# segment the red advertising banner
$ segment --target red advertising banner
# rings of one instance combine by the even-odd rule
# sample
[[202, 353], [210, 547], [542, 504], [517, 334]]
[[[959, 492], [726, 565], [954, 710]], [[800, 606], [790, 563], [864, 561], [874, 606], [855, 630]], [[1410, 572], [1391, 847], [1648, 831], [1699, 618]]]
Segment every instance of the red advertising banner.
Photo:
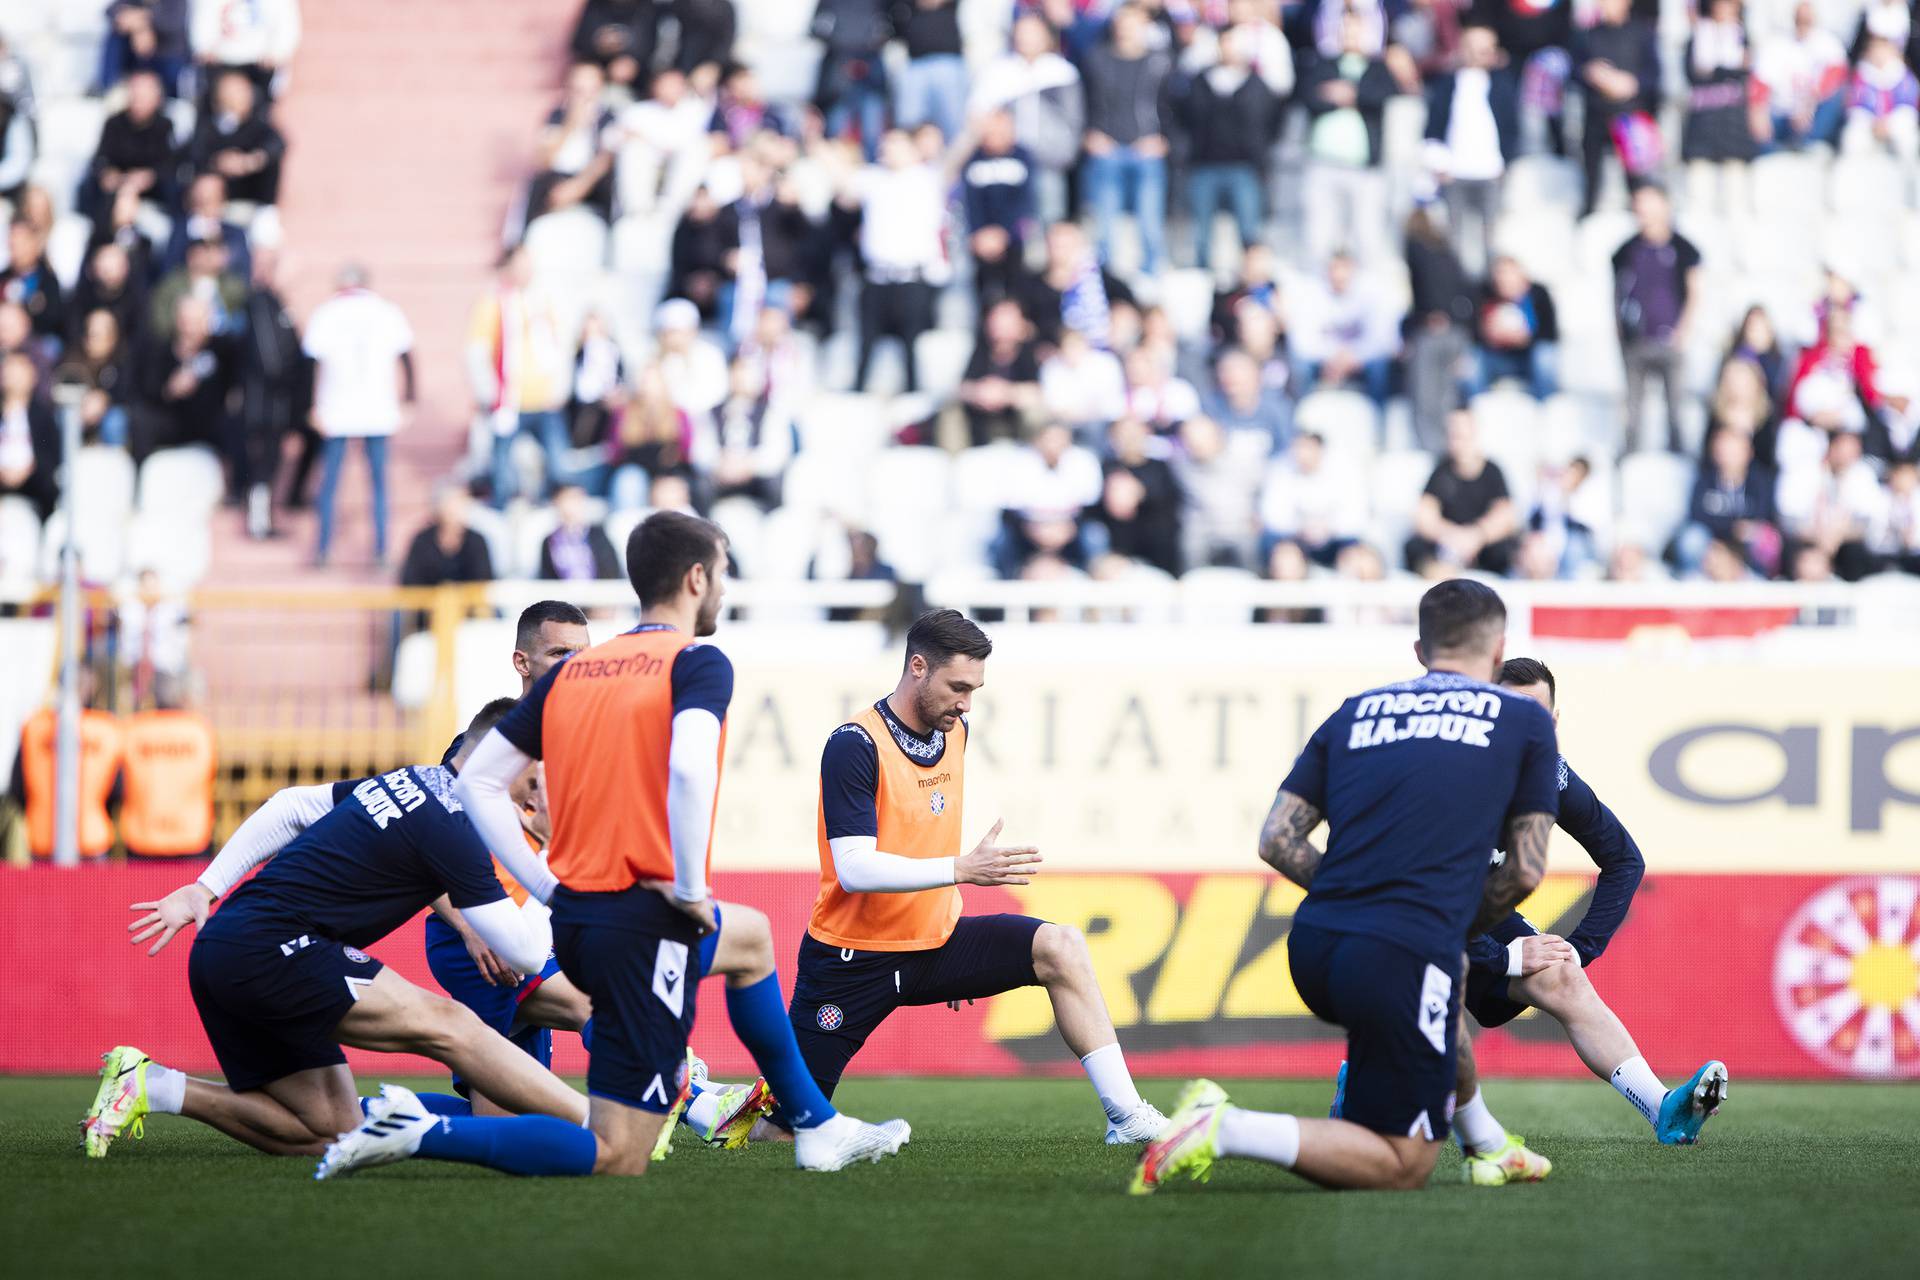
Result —
[[[1673, 1078], [1710, 1057], [1723, 1058], [1738, 1077], [1920, 1077], [1920, 878], [1670, 875], [1648, 877], [1626, 922], [1590, 975], [1658, 1071]], [[969, 913], [1021, 910], [1084, 929], [1128, 1058], [1139, 1075], [1330, 1075], [1342, 1052], [1338, 1032], [1305, 1012], [1288, 973], [1284, 938], [1300, 890], [1259, 873], [1051, 875], [1020, 891], [967, 890]], [[0, 994], [0, 1072], [85, 1072], [114, 1043], [134, 1043], [164, 1062], [201, 1073], [218, 1072], [190, 999], [185, 975], [189, 936], [153, 960], [126, 942], [127, 903], [159, 897], [193, 873], [189, 867], [115, 864], [68, 869], [0, 869], [0, 962], [9, 976]], [[990, 1076], [1069, 1073], [1076, 1069], [1053, 1030], [1045, 994], [1034, 989], [950, 1011], [940, 1006], [902, 1011], [873, 1036], [853, 1066], [855, 1073]], [[1577, 1076], [1583, 1069], [1552, 1020], [1532, 1013], [1478, 1040], [1482, 1069], [1491, 1074]], [[808, 872], [721, 875], [721, 898], [756, 906], [772, 918], [786, 987], [816, 883]], [[750, 1063], [728, 1027], [718, 988], [707, 983], [694, 1043], [721, 1079], [750, 1073]], [[1551, 875], [1523, 909], [1542, 929], [1567, 931], [1585, 909], [1591, 878]], [[417, 922], [372, 949], [413, 981], [431, 987]], [[431, 1071], [429, 1064], [388, 1055], [354, 1054], [354, 1066], [365, 1074]], [[585, 1069], [577, 1038], [559, 1034], [555, 1066], [567, 1073]]]

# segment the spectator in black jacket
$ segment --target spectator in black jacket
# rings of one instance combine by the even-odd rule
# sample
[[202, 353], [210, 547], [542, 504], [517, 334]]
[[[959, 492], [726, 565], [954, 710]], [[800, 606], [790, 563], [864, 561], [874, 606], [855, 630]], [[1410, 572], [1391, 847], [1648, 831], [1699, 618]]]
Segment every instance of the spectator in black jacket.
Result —
[[734, 0], [673, 0], [673, 14], [679, 26], [679, 41], [674, 62], [675, 67], [688, 74], [700, 92], [711, 95], [718, 82], [720, 70], [732, 62], [737, 25]]
[[152, 72], [167, 94], [180, 93], [180, 78], [192, 59], [189, 40], [190, 0], [115, 0], [107, 9], [108, 31], [103, 42], [95, 88], [102, 96], [118, 85], [124, 77], [135, 72]]
[[61, 447], [60, 432], [51, 407], [36, 392], [39, 375], [31, 359], [18, 352], [0, 358], [0, 496], [21, 496], [32, 503], [43, 521], [51, 514], [58, 497], [57, 482]]
[[660, 15], [657, 0], [585, 0], [569, 45], [574, 61], [594, 63], [604, 69], [609, 83], [637, 89], [644, 85], [645, 73], [650, 69], [656, 45]]
[[1501, 575], [1509, 572], [1517, 546], [1518, 520], [1502, 470], [1485, 455], [1479, 441], [1477, 424], [1470, 412], [1461, 408], [1448, 416], [1446, 454], [1434, 471], [1415, 509], [1414, 533], [1405, 546], [1407, 568], [1424, 577], [1449, 576], [1470, 568]]
[[539, 577], [548, 580], [573, 581], [614, 579], [622, 576], [619, 561], [605, 531], [591, 520], [590, 501], [585, 490], [578, 485], [566, 484], [556, 488], [551, 499], [559, 524], [541, 543]]
[[125, 189], [144, 199], [170, 205], [175, 188], [173, 168], [175, 147], [172, 123], [163, 111], [165, 97], [159, 77], [153, 71], [137, 70], [127, 78], [127, 108], [107, 119], [79, 194], [80, 211], [97, 222], [102, 220], [115, 196]]
[[987, 308], [980, 334], [958, 390], [966, 419], [970, 443], [978, 447], [998, 439], [1020, 439], [1025, 433], [1025, 424], [1040, 405], [1039, 366], [1031, 336], [1032, 327], [1013, 300], [1005, 299]]
[[1033, 230], [1036, 213], [1035, 168], [1027, 151], [1016, 143], [1012, 114], [998, 109], [980, 119], [980, 144], [961, 169], [961, 186], [974, 265], [976, 291], [983, 306], [1011, 295], [1023, 264], [1025, 245]]
[[173, 333], [166, 340], [150, 334], [137, 360], [136, 384], [141, 403], [130, 420], [130, 451], [138, 462], [157, 449], [199, 444], [218, 450], [226, 442], [228, 394], [234, 382], [231, 355], [213, 334], [211, 304], [195, 294], [182, 295], [174, 309]]
[[1415, 436], [1421, 450], [1437, 454], [1445, 447], [1445, 417], [1461, 403], [1462, 368], [1468, 354], [1476, 301], [1471, 280], [1444, 232], [1435, 224], [1429, 204], [1416, 206], [1408, 221], [1405, 240], [1411, 297], [1405, 332], [1406, 379]]
[[238, 373], [240, 385], [241, 448], [233, 460], [236, 491], [245, 494], [248, 533], [257, 540], [273, 536], [272, 499], [285, 435], [306, 419], [311, 396], [310, 371], [296, 327], [276, 287], [277, 252], [264, 248], [253, 258], [251, 286], [246, 299], [238, 346]]
[[80, 328], [94, 310], [103, 310], [112, 314], [122, 335], [129, 339], [141, 329], [146, 315], [146, 290], [144, 277], [132, 272], [127, 251], [118, 243], [108, 242], [94, 248], [74, 289], [71, 299], [69, 344], [78, 343], [82, 336]]
[[1766, 577], [1774, 577], [1781, 566], [1782, 541], [1775, 500], [1776, 478], [1772, 469], [1755, 462], [1753, 437], [1741, 431], [1726, 429], [1714, 432], [1708, 446], [1708, 459], [1701, 464], [1689, 502], [1687, 520], [1675, 537], [1667, 556], [1679, 572], [1689, 577], [1699, 572], [1712, 542], [1721, 541], [1739, 550], [1748, 567]]
[[952, 143], [963, 129], [968, 88], [968, 75], [959, 25], [957, 0], [894, 0], [892, 25], [905, 42], [908, 60], [895, 91], [895, 119], [902, 127], [916, 128], [929, 122], [937, 126], [947, 142]]
[[1115, 554], [1144, 562], [1172, 575], [1181, 573], [1184, 561], [1181, 524], [1184, 502], [1181, 486], [1168, 462], [1147, 453], [1154, 434], [1145, 423], [1131, 417], [1118, 419], [1108, 431], [1109, 455], [1103, 466], [1102, 495], [1082, 525], [1090, 536], [1089, 560], [1105, 554]]
[[1303, 80], [1300, 93], [1310, 117], [1307, 148], [1310, 163], [1304, 188], [1306, 236], [1312, 258], [1322, 261], [1344, 247], [1362, 261], [1378, 258], [1386, 214], [1385, 174], [1380, 170], [1384, 105], [1397, 86], [1386, 62], [1376, 54], [1369, 54], [1369, 26], [1363, 15], [1349, 12], [1341, 22], [1342, 52], [1314, 63]]
[[[1615, 131], [1657, 129], [1652, 116], [1660, 109], [1661, 95], [1659, 52], [1653, 25], [1632, 15], [1632, 0], [1600, 0], [1600, 21], [1577, 39], [1573, 57], [1585, 104], [1585, 120], [1582, 144], [1583, 193], [1582, 217], [1595, 208], [1603, 162], [1608, 153], [1619, 147]], [[1637, 160], [1627, 173], [1630, 187], [1637, 187], [1646, 176]]]
[[245, 279], [252, 274], [251, 248], [246, 231], [225, 218], [227, 183], [218, 172], [200, 172], [189, 184], [186, 193], [184, 215], [174, 220], [168, 244], [158, 268], [162, 275], [184, 267], [190, 245], [210, 237], [220, 238], [227, 248], [227, 269]]
[[486, 540], [467, 523], [473, 499], [464, 486], [448, 482], [436, 495], [434, 521], [419, 531], [409, 545], [401, 568], [400, 586], [429, 587], [450, 583], [488, 582], [495, 577]]
[[576, 63], [569, 69], [563, 101], [550, 112], [537, 147], [543, 170], [530, 182], [523, 216], [528, 223], [544, 214], [581, 205], [604, 219], [610, 218], [614, 194], [612, 142], [614, 118], [602, 101], [606, 78], [595, 63]]
[[1040, 273], [1021, 276], [1013, 294], [1034, 326], [1036, 340], [1047, 349], [1058, 344], [1063, 327], [1082, 332], [1097, 348], [1109, 345], [1112, 307], [1133, 304], [1133, 295], [1120, 280], [1100, 264], [1078, 223], [1063, 221], [1052, 224], [1046, 231], [1046, 259]]
[[1558, 337], [1557, 318], [1552, 299], [1545, 287], [1532, 280], [1518, 259], [1505, 255], [1495, 258], [1489, 280], [1481, 292], [1476, 318], [1476, 335], [1479, 348], [1479, 387], [1483, 390], [1505, 377], [1523, 381], [1536, 399], [1543, 400], [1558, 392]]
[[1491, 28], [1471, 25], [1461, 32], [1458, 69], [1434, 77], [1427, 85], [1426, 161], [1440, 182], [1447, 205], [1454, 247], [1473, 273], [1484, 272], [1493, 255], [1494, 226], [1499, 213], [1501, 184], [1507, 164], [1517, 157], [1520, 143], [1519, 94], [1516, 78], [1502, 73], [1500, 50]]
[[16, 216], [8, 226], [9, 265], [0, 274], [0, 300], [17, 303], [27, 311], [35, 337], [56, 350], [66, 339], [68, 320], [63, 289], [45, 257], [46, 238], [26, 218]]
[[257, 93], [254, 82], [244, 70], [227, 70], [219, 75], [210, 111], [199, 120], [187, 148], [188, 161], [196, 174], [216, 173], [225, 179], [227, 198], [264, 206], [276, 204], [286, 141], [262, 111], [256, 111]]
[[1098, 223], [1102, 260], [1111, 264], [1115, 224], [1124, 211], [1134, 216], [1142, 245], [1142, 271], [1154, 276], [1165, 256], [1168, 132], [1171, 115], [1168, 87], [1174, 63], [1167, 51], [1149, 46], [1149, 17], [1138, 5], [1124, 4], [1113, 13], [1109, 44], [1090, 50], [1081, 67], [1086, 91], [1085, 161], [1082, 172], [1085, 199], [1092, 207]]
[[112, 311], [101, 309], [85, 313], [80, 323], [80, 332], [56, 370], [56, 378], [85, 388], [81, 406], [83, 443], [125, 446], [127, 442], [127, 403], [133, 396], [130, 348]]
[[843, 137], [856, 130], [867, 162], [876, 160], [880, 138], [886, 126], [889, 87], [881, 51], [892, 35], [887, 15], [888, 0], [818, 0], [810, 33], [825, 46], [819, 65], [814, 101], [823, 115], [828, 136]]
[[1219, 63], [1194, 77], [1180, 100], [1180, 117], [1190, 140], [1187, 188], [1192, 218], [1196, 265], [1203, 270], [1210, 268], [1213, 219], [1224, 202], [1232, 215], [1243, 247], [1259, 239], [1264, 217], [1262, 190], [1266, 155], [1278, 132], [1283, 103], [1253, 69], [1251, 61], [1258, 33], [1251, 27], [1233, 27], [1221, 34]]
[[668, 296], [690, 299], [699, 309], [703, 324], [719, 318], [722, 290], [733, 282], [740, 246], [739, 219], [736, 206], [719, 206], [704, 183], [695, 194], [672, 237]]

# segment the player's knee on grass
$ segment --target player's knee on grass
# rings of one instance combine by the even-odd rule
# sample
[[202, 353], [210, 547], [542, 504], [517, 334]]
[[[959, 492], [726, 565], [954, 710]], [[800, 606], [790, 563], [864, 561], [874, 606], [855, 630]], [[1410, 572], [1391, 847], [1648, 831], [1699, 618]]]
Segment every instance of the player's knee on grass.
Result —
[[1397, 1175], [1389, 1182], [1389, 1189], [1416, 1190], [1423, 1188], [1429, 1180], [1436, 1163], [1441, 1144], [1431, 1141], [1408, 1139], [1394, 1145], [1400, 1157], [1400, 1165]]
[[1041, 925], [1034, 935], [1033, 954], [1035, 977], [1044, 987], [1074, 976], [1091, 973], [1091, 960], [1084, 935], [1078, 928], [1049, 922]]
[[722, 907], [722, 925], [712, 971], [736, 980], [734, 985], [751, 985], [775, 972], [776, 964], [770, 923], [763, 912], [743, 905], [724, 903]]

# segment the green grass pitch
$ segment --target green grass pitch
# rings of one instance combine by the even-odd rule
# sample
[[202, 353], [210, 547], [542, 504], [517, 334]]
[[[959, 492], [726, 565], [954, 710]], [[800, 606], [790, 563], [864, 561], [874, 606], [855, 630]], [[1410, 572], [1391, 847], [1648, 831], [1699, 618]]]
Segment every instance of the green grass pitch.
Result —
[[[910, 1118], [915, 1137], [899, 1159], [833, 1176], [796, 1173], [785, 1146], [714, 1153], [685, 1138], [672, 1158], [641, 1180], [519, 1180], [465, 1167], [416, 1161], [329, 1185], [311, 1182], [311, 1161], [265, 1158], [191, 1122], [155, 1116], [143, 1142], [124, 1137], [102, 1163], [82, 1158], [75, 1123], [94, 1089], [91, 1079], [0, 1079], [0, 1235], [10, 1276], [267, 1277], [610, 1276], [1049, 1277], [1472, 1277], [1813, 1276], [1841, 1280], [1920, 1273], [1920, 1086], [1734, 1084], [1731, 1099], [1697, 1148], [1659, 1148], [1617, 1095], [1597, 1083], [1490, 1082], [1488, 1098], [1505, 1120], [1556, 1162], [1554, 1175], [1541, 1185], [1483, 1190], [1458, 1184], [1458, 1155], [1450, 1147], [1423, 1193], [1326, 1193], [1277, 1170], [1240, 1161], [1217, 1168], [1210, 1185], [1178, 1184], [1147, 1200], [1124, 1195], [1131, 1153], [1101, 1145], [1099, 1116], [1080, 1081], [849, 1080], [838, 1100], [859, 1116]], [[1329, 1092], [1324, 1082], [1228, 1082], [1236, 1100], [1252, 1106], [1320, 1113]], [[1147, 1093], [1166, 1105], [1175, 1086], [1153, 1081]]]

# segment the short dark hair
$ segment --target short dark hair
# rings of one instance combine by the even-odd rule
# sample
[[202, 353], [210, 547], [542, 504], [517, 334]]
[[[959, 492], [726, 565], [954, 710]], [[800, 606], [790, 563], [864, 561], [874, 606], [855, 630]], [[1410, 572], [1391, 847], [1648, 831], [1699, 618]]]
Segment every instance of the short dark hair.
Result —
[[643, 608], [663, 604], [676, 596], [687, 573], [696, 565], [710, 565], [719, 556], [726, 537], [718, 525], [698, 517], [675, 511], [656, 511], [633, 529], [627, 543], [628, 578]]
[[463, 749], [469, 751], [511, 711], [517, 703], [517, 699], [502, 697], [486, 703], [475, 715], [466, 729], [462, 745]]
[[1523, 657], [1505, 660], [1499, 676], [1499, 684], [1520, 687], [1544, 683], [1549, 688], [1549, 704], [1553, 703], [1557, 696], [1557, 689], [1554, 675], [1544, 662], [1534, 658]]
[[1506, 609], [1498, 594], [1484, 583], [1469, 578], [1456, 578], [1437, 583], [1422, 596], [1418, 609], [1418, 637], [1423, 650], [1429, 655], [1475, 649], [1485, 644], [1485, 632], [1504, 626]]
[[963, 656], [983, 660], [991, 654], [992, 642], [980, 627], [954, 609], [940, 609], [923, 614], [914, 621], [907, 632], [906, 661], [918, 654], [925, 658], [930, 669], [936, 669], [956, 657]]
[[573, 604], [564, 601], [548, 599], [535, 602], [522, 611], [516, 624], [515, 645], [517, 650], [527, 653], [536, 641], [540, 628], [549, 623], [586, 626], [589, 621], [583, 611]]

